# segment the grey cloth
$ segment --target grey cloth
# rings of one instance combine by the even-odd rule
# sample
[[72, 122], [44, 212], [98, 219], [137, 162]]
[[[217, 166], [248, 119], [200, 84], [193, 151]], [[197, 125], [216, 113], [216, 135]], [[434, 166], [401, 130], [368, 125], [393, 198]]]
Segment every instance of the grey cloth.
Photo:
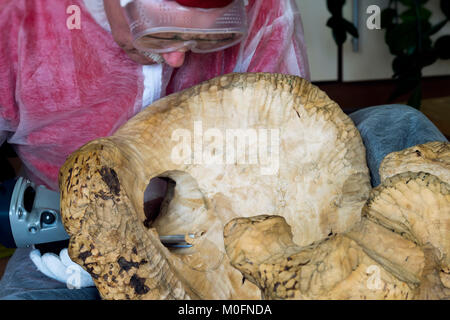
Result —
[[29, 255], [32, 249], [24, 248], [18, 248], [9, 261], [4, 274], [0, 282], [0, 299], [5, 300], [89, 300], [100, 299], [99, 293], [95, 287], [91, 287], [78, 289], [69, 289], [66, 285], [62, 283], [47, 277], [37, 269], [29, 257]]
[[[443, 134], [420, 112], [410, 107], [402, 105], [386, 105], [362, 109], [349, 115], [361, 133], [363, 141], [366, 147], [367, 159], [372, 179], [372, 185], [375, 186], [379, 184], [378, 168], [382, 160], [387, 154], [420, 144], [432, 141], [448, 141]], [[8, 265], [0, 284], [0, 299], [49, 299], [53, 300], [60, 299], [99, 299], [99, 294], [95, 287], [69, 290], [66, 285], [49, 278], [37, 270], [29, 257], [30, 249], [17, 249]]]

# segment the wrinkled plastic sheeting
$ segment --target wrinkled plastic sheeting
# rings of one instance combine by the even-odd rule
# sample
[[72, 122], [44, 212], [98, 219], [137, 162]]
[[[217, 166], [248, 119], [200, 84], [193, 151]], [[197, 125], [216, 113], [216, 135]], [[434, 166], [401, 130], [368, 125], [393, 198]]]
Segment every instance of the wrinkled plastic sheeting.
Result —
[[299, 10], [294, 0], [250, 0], [247, 9], [247, 14], [249, 26], [249, 33], [240, 46], [234, 46], [222, 51], [208, 54], [188, 53], [183, 67], [175, 70], [167, 88], [167, 94], [179, 91], [222, 74], [233, 72], [267, 72], [297, 75], [310, 81], [310, 75], [302, 23]]
[[[47, 1], [43, 0], [0, 0], [0, 117], [0, 132], [6, 132], [8, 141], [14, 148], [21, 160], [27, 176], [36, 183], [45, 185], [54, 190], [58, 190], [58, 173], [67, 156], [89, 141], [112, 134], [120, 126], [141, 109], [143, 86], [142, 66], [138, 65], [131, 60], [115, 42], [110, 34], [98, 25], [84, 8], [82, 1], [76, 0]], [[81, 29], [71, 29], [66, 26], [69, 15], [65, 13], [72, 4], [80, 7]]]
[[[131, 60], [114, 41], [111, 35], [95, 22], [80, 0], [69, 0], [53, 1], [50, 6], [46, 0], [0, 0], [0, 28], [2, 32], [0, 39], [0, 143], [7, 139], [14, 147], [22, 161], [28, 175], [35, 183], [42, 184], [54, 190], [58, 190], [58, 172], [68, 156], [90, 140], [110, 135], [140, 110], [142, 105], [143, 83], [142, 67]], [[220, 52], [205, 54], [188, 53], [185, 63], [181, 68], [175, 70], [165, 65], [162, 77], [162, 92], [173, 93], [192, 86], [219, 75], [232, 72], [274, 72], [298, 75], [310, 79], [300, 16], [294, 0], [250, 0], [247, 7], [249, 26], [249, 35], [241, 44]], [[70, 30], [65, 27], [67, 19], [66, 8], [75, 4], [81, 8], [81, 30]]]

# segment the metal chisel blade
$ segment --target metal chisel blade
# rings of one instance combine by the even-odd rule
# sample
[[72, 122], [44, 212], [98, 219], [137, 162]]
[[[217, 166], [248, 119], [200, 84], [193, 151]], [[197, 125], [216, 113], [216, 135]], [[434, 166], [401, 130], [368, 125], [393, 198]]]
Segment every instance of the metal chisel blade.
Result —
[[[175, 235], [170, 235], [160, 236], [160, 240], [163, 245], [167, 247], [176, 248], [187, 248], [192, 247], [192, 245], [186, 242], [185, 239], [185, 235], [183, 234], [179, 234]], [[188, 236], [192, 238], [194, 238], [194, 234], [189, 234]]]

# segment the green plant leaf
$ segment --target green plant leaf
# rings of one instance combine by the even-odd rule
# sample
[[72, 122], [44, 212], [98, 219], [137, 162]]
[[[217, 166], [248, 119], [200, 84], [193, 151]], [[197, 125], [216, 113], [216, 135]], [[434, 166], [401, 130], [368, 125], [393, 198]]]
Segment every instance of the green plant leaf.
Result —
[[444, 20], [439, 23], [433, 26], [432, 27], [428, 33], [429, 36], [431, 36], [437, 33], [438, 32], [447, 24], [448, 20]]
[[413, 77], [414, 75], [414, 69], [416, 69], [414, 65], [416, 64], [413, 57], [409, 55], [404, 55], [404, 54], [395, 57], [392, 63], [392, 68], [394, 72], [394, 77], [404, 77], [408, 76]]
[[422, 42], [422, 52], [426, 52], [428, 50], [432, 49], [433, 47], [432, 39], [428, 36], [424, 34], [423, 33]]
[[387, 30], [385, 36], [385, 40], [389, 47], [391, 54], [397, 55], [409, 51], [414, 51], [417, 46], [417, 28], [415, 23], [411, 22], [406, 22], [401, 24], [396, 25], [392, 28]]
[[441, 0], [440, 5], [441, 9], [447, 18], [448, 19], [450, 19], [450, 0]]
[[431, 17], [432, 13], [431, 11], [423, 7], [422, 7], [418, 9], [419, 18], [417, 15], [415, 8], [412, 8], [405, 11], [400, 15], [401, 20], [404, 22], [409, 22], [411, 21], [415, 22], [418, 20], [427, 20]]
[[338, 46], [342, 45], [346, 41], [347, 37], [347, 32], [343, 29], [334, 29], [333, 32], [333, 37], [335, 41]]
[[335, 41], [338, 46], [343, 44], [346, 41], [347, 37], [347, 32], [345, 28], [344, 22], [344, 19], [332, 16], [327, 22], [327, 26], [331, 28], [332, 30], [333, 37]]
[[335, 17], [333, 16], [329, 18], [326, 25], [330, 28], [333, 29], [342, 28], [343, 30], [342, 19], [337, 17]]
[[441, 37], [435, 42], [435, 47], [437, 54], [437, 56], [441, 59], [450, 59], [450, 35], [446, 35]]
[[[419, 29], [416, 21], [407, 21], [393, 26], [393, 27], [386, 30], [385, 38], [385, 42], [388, 44], [391, 54], [398, 55], [403, 53], [412, 54], [416, 51], [418, 47]], [[431, 40], [429, 37], [429, 31], [431, 28], [431, 24], [425, 20], [421, 20], [420, 27], [421, 35], [422, 49], [431, 46]]]
[[431, 23], [427, 20], [421, 20], [421, 26], [422, 32], [424, 36], [428, 36], [429, 33], [432, 27]]
[[346, 1], [347, 0], [327, 0], [327, 7], [330, 13], [331, 11], [332, 15], [341, 17], [342, 15], [342, 9]]
[[394, 20], [397, 15], [397, 13], [395, 9], [389, 8], [385, 8], [381, 13], [381, 28], [386, 29], [392, 27], [394, 24]]
[[438, 57], [437, 51], [434, 48], [430, 47], [425, 50], [418, 56], [420, 69], [421, 68], [431, 65], [437, 61]]
[[360, 37], [359, 36], [358, 30], [356, 28], [353, 23], [350, 22], [344, 19], [343, 18], [343, 22], [342, 22], [346, 31], [351, 35], [356, 38]]
[[[401, 3], [406, 6], [410, 7], [414, 7], [415, 3], [416, 0], [400, 0]], [[418, 1], [420, 5], [422, 5], [428, 2], [428, 0], [420, 0]]]

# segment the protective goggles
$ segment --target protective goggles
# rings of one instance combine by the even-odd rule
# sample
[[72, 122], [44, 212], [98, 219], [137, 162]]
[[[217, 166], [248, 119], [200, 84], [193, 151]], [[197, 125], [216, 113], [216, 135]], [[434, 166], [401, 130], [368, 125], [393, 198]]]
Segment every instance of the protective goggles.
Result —
[[135, 47], [141, 51], [155, 53], [164, 53], [176, 51], [186, 51], [190, 50], [194, 52], [203, 53], [218, 51], [232, 46], [240, 42], [247, 35], [247, 21], [244, 0], [235, 0], [223, 7], [217, 8], [201, 8], [184, 6], [173, 0], [120, 0], [129, 24]]

